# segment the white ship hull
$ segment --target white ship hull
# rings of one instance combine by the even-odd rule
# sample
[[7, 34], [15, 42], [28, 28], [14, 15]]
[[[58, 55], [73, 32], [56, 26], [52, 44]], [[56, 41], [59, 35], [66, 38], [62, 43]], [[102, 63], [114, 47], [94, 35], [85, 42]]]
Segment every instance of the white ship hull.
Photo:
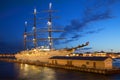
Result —
[[37, 61], [44, 62], [48, 62], [49, 58], [53, 56], [65, 56], [69, 54], [70, 52], [64, 50], [60, 50], [48, 51], [40, 51], [39, 49], [35, 49], [33, 50], [29, 50], [23, 51], [19, 53], [18, 52], [15, 56], [17, 60], [21, 60], [32, 61]]

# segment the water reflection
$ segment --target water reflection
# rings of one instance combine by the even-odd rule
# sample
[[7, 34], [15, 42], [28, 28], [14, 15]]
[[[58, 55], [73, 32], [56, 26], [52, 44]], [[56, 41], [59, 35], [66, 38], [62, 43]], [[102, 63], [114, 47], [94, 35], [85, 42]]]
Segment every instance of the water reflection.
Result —
[[18, 72], [18, 78], [24, 80], [24, 79], [27, 80], [57, 80], [55, 78], [55, 74], [54, 70], [50, 68], [37, 66], [25, 64], [17, 64], [15, 65]]
[[[56, 80], [69, 80], [67, 79], [72, 80], [112, 80], [110, 78], [104, 75], [97, 74], [91, 73], [82, 72], [74, 71], [66, 70], [58, 69], [60, 70], [55, 70], [56, 72]], [[113, 78], [113, 80], [114, 80], [114, 79]]]
[[[31, 65], [26, 64], [10, 63], [4, 62], [0, 62], [0, 80], [120, 80], [120, 74], [114, 74], [106, 76], [107, 75], [103, 75], [92, 73], [90, 73], [75, 71], [62, 69], [54, 68], [43, 67]], [[115, 63], [113, 64], [118, 65], [118, 62], [117, 64]]]
[[59, 69], [44, 67], [37, 66], [25, 64], [15, 64], [15, 66], [17, 73], [17, 78], [20, 80], [69, 80], [67, 79], [72, 80], [119, 80], [120, 78], [119, 79], [120, 74], [116, 75], [109, 76], [92, 73], [90, 73], [75, 71], [67, 70], [63, 69]]

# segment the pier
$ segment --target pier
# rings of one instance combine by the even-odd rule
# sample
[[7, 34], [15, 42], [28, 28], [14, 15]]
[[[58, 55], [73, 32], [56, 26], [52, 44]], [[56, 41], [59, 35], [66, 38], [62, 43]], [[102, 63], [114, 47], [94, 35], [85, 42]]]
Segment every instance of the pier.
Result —
[[45, 63], [43, 63], [39, 61], [29, 61], [25, 60], [27, 61], [13, 59], [4, 58], [0, 58], [0, 61], [9, 62], [19, 63], [33, 65], [47, 67], [55, 68], [59, 68], [69, 70], [73, 70], [77, 71], [86, 72], [94, 73], [106, 75], [115, 74], [119, 74], [120, 72], [120, 68], [107, 69], [103, 69], [89, 68], [85, 68], [81, 67], [71, 66], [63, 65], [65, 66], [61, 65], [56, 65]]

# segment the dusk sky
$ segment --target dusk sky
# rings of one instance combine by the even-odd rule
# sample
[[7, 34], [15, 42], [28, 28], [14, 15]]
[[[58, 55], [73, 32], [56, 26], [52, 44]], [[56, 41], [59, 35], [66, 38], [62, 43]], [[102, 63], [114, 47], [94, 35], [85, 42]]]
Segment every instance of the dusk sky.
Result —
[[[52, 3], [52, 9], [55, 10], [59, 10], [53, 15], [58, 16], [61, 18], [55, 19], [54, 18], [53, 23], [58, 26], [62, 26], [64, 28], [65, 32], [55, 36], [60, 37], [58, 36], [67, 38], [66, 39], [60, 43], [58, 43], [54, 46], [57, 48], [73, 47], [84, 43], [88, 41], [90, 42], [89, 46], [86, 47], [85, 50], [90, 51], [110, 51], [112, 50], [116, 52], [120, 52], [120, 0], [0, 0], [0, 53], [2, 53], [6, 51], [17, 50], [22, 50], [23, 48], [23, 40], [24, 26], [24, 22], [27, 20], [30, 25], [29, 29], [33, 30], [32, 29], [32, 27], [33, 9], [36, 8], [38, 13], [43, 10], [47, 10], [50, 2]], [[44, 13], [39, 13], [38, 16], [41, 17], [46, 17], [42, 14]], [[36, 26], [39, 28], [40, 25]]]

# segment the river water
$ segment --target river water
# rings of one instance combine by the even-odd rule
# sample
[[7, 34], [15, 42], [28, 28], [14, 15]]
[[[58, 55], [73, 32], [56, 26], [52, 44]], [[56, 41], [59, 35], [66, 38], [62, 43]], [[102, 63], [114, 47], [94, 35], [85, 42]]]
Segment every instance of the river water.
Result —
[[[81, 72], [77, 71], [67, 70], [63, 69], [59, 69], [44, 67], [37, 66], [25, 64], [16, 63], [0, 62], [0, 80], [120, 80], [120, 74], [104, 75], [92, 73]], [[117, 66], [120, 66], [120, 64], [119, 63], [115, 64], [117, 63], [113, 63]]]

